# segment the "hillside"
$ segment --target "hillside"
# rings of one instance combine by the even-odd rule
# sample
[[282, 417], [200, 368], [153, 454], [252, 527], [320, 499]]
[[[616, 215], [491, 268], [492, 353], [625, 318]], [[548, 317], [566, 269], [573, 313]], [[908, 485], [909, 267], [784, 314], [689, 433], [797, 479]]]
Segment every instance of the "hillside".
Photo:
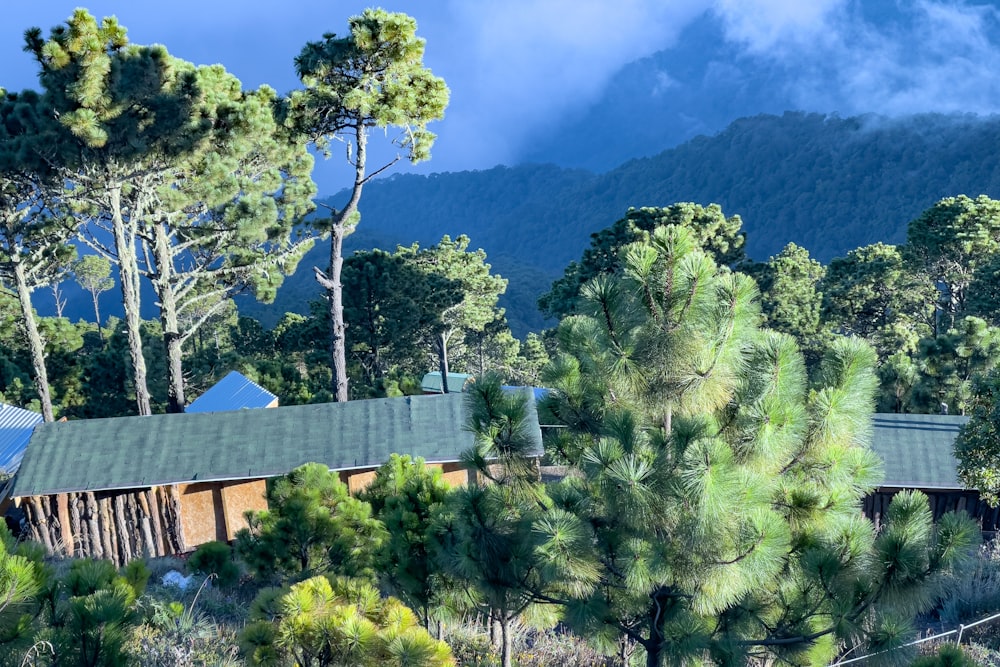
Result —
[[[475, 247], [484, 247], [496, 271], [512, 279], [506, 305], [519, 334], [543, 324], [534, 309], [534, 299], [569, 262], [580, 257], [590, 234], [614, 222], [630, 206], [660, 206], [679, 201], [722, 204], [725, 213], [742, 215], [749, 256], [762, 261], [791, 241], [803, 246], [824, 263], [859, 246], [879, 241], [902, 243], [908, 222], [941, 197], [957, 194], [1000, 196], [1000, 170], [994, 148], [1000, 144], [1000, 118], [928, 115], [890, 121], [873, 116], [846, 118], [817, 114], [787, 113], [781, 116], [764, 115], [738, 120], [714, 137], [702, 136], [651, 158], [634, 160], [602, 175], [548, 165], [529, 165], [423, 176], [401, 175], [371, 183], [362, 202], [362, 222], [352, 247], [390, 246], [409, 242], [434, 243], [444, 234], [469, 234]], [[309, 266], [325, 264], [324, 248], [317, 248], [267, 311], [303, 310], [302, 293], [317, 294]]]

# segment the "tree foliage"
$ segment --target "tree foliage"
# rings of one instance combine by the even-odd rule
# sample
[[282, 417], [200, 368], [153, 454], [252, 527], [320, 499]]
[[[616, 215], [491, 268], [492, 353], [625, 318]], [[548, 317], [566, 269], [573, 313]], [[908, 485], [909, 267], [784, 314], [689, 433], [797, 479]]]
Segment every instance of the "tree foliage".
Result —
[[562, 321], [559, 333], [561, 354], [546, 375], [553, 392], [546, 409], [571, 429], [562, 449], [581, 473], [548, 490], [555, 507], [564, 511], [570, 526], [543, 530], [542, 549], [566, 590], [561, 594], [566, 622], [612, 647], [630, 641], [645, 649], [648, 665], [701, 659], [729, 665], [773, 658], [801, 664], [831, 660], [844, 643], [878, 649], [903, 644], [910, 617], [930, 602], [946, 571], [965, 557], [977, 531], [966, 518], [951, 515], [934, 532], [926, 499], [919, 494], [901, 496], [891, 507], [888, 527], [879, 535], [859, 514], [859, 500], [879, 479], [879, 462], [866, 447], [876, 380], [874, 351], [856, 339], [833, 340], [811, 382], [799, 351], [789, 336], [760, 329], [756, 288], [748, 277], [718, 269], [684, 228], [666, 227], [623, 249], [622, 276], [594, 278], [581, 292], [580, 314]]
[[823, 296], [823, 320], [840, 334], [860, 336], [873, 344], [882, 359], [902, 349], [913, 350], [917, 339], [931, 334], [938, 294], [930, 277], [925, 273], [914, 271], [906, 264], [898, 247], [879, 243], [851, 250], [845, 257], [835, 258], [830, 262], [820, 286]]
[[424, 627], [428, 627], [431, 615], [451, 592], [452, 584], [446, 577], [436, 558], [439, 548], [432, 527], [435, 515], [441, 511], [452, 489], [444, 480], [440, 469], [427, 467], [422, 459], [413, 459], [406, 455], [392, 454], [388, 462], [379, 468], [371, 485], [360, 495], [360, 499], [371, 504], [374, 516], [384, 523], [388, 534], [380, 564], [380, 577], [390, 592], [414, 610]]
[[826, 268], [810, 257], [809, 251], [790, 242], [780, 253], [749, 272], [757, 281], [761, 294], [762, 311], [766, 327], [793, 336], [805, 353], [808, 362], [815, 363], [821, 355], [826, 336], [821, 316], [822, 294], [819, 287], [825, 276]]
[[99, 22], [85, 10], [77, 9], [64, 26], [55, 27], [46, 40], [38, 27], [25, 32], [26, 48], [39, 64], [42, 101], [47, 116], [58, 120], [48, 130], [48, 140], [44, 145], [36, 140], [32, 150], [41, 151], [48, 163], [58, 167], [60, 177], [68, 184], [64, 196], [80, 216], [112, 233], [114, 250], [108, 253], [118, 265], [138, 413], [151, 414], [140, 330], [138, 253], [136, 234], [144, 218], [155, 206], [159, 178], [172, 168], [175, 161], [197, 149], [208, 137], [213, 124], [200, 107], [202, 101], [194, 70], [171, 58], [163, 46], [141, 46], [129, 44], [125, 29], [112, 16]]
[[624, 217], [608, 227], [591, 235], [590, 247], [585, 250], [582, 259], [569, 265], [560, 279], [553, 283], [551, 290], [539, 299], [539, 308], [546, 314], [557, 318], [575, 312], [574, 303], [583, 284], [598, 275], [616, 273], [621, 267], [619, 252], [625, 246], [646, 237], [657, 228], [669, 225], [683, 226], [691, 230], [697, 243], [721, 265], [735, 267], [744, 261], [745, 234], [741, 231], [742, 221], [739, 216], [726, 217], [718, 204], [712, 204], [706, 207], [691, 203], [680, 203], [662, 208], [629, 208]]
[[945, 286], [941, 301], [947, 326], [953, 326], [956, 315], [965, 309], [966, 293], [976, 271], [990, 260], [1000, 248], [1000, 203], [982, 195], [974, 199], [961, 195], [942, 199], [908, 225], [906, 251], [908, 260], [921, 269], [933, 280]]
[[255, 622], [248, 626], [241, 635], [242, 649], [252, 665], [273, 665], [285, 657], [301, 667], [449, 667], [455, 664], [449, 648], [444, 642], [433, 639], [417, 622], [416, 616], [396, 598], [381, 598], [379, 591], [364, 581], [316, 576], [277, 591], [266, 590], [255, 603]]
[[1000, 374], [995, 370], [977, 378], [973, 386], [969, 411], [970, 421], [962, 427], [954, 446], [954, 452], [958, 462], [957, 471], [960, 479], [967, 488], [977, 489], [983, 498], [992, 506], [1000, 505], [1000, 468], [997, 464], [1000, 459]]
[[351, 495], [346, 484], [340, 481], [338, 474], [319, 463], [310, 463], [297, 468], [275, 482], [268, 491], [268, 510], [247, 513], [248, 527], [237, 532], [236, 550], [258, 577], [267, 582], [279, 576], [303, 578], [316, 574], [329, 573], [353, 577], [373, 578], [381, 547], [386, 536], [383, 524], [372, 516], [371, 506]]
[[401, 132], [393, 142], [414, 163], [428, 159], [435, 135], [427, 129], [428, 123], [442, 118], [450, 94], [443, 80], [423, 65], [424, 40], [416, 36], [416, 20], [404, 14], [369, 9], [350, 19], [350, 36], [341, 37], [327, 32], [321, 41], [306, 43], [294, 64], [304, 87], [290, 95], [284, 109], [287, 126], [309, 143], [328, 153], [331, 140], [343, 140], [347, 146], [347, 159], [355, 172], [348, 203], [317, 225], [331, 235], [330, 262], [325, 272], [315, 268], [317, 280], [327, 293], [329, 304], [331, 367], [335, 401], [348, 401], [344, 315], [341, 290], [342, 250], [343, 238], [354, 231], [360, 217], [358, 209], [364, 186], [375, 176], [399, 160], [400, 156], [372, 170], [368, 162], [368, 138], [371, 130], [393, 128]]
[[31, 355], [34, 378], [45, 421], [53, 421], [54, 414], [42, 340], [32, 303], [31, 292], [38, 287], [58, 282], [65, 273], [76, 252], [69, 242], [74, 228], [62, 219], [60, 211], [55, 210], [59, 188], [52, 170], [38, 153], [39, 143], [49, 125], [37, 94], [29, 92], [19, 96], [11, 95], [0, 98], [0, 288], [12, 288], [20, 307], [20, 326]]

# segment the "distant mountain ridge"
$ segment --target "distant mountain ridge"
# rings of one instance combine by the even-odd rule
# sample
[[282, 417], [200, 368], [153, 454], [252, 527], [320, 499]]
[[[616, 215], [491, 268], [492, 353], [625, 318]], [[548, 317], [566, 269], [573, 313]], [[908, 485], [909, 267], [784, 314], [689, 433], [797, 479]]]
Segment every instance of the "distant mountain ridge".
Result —
[[[940, 198], [957, 194], [1000, 196], [1000, 165], [994, 152], [1000, 144], [1000, 117], [926, 115], [890, 120], [872, 116], [845, 118], [821, 114], [792, 112], [739, 119], [714, 136], [702, 136], [650, 158], [635, 159], [603, 174], [538, 164], [429, 175], [400, 175], [372, 182], [365, 191], [357, 247], [366, 247], [360, 234], [379, 237], [381, 246], [418, 241], [423, 245], [435, 243], [444, 235], [469, 234], [473, 247], [484, 247], [495, 270], [512, 279], [505, 305], [518, 334], [544, 325], [533, 303], [569, 262], [579, 258], [591, 235], [621, 217], [629, 206], [664, 206], [680, 201], [721, 204], [726, 215], [738, 214], [743, 218], [749, 256], [764, 261], [791, 241], [805, 247], [823, 263], [856, 247], [879, 241], [904, 242], [907, 223]], [[313, 285], [310, 266], [326, 264], [325, 248], [321, 242], [268, 310], [279, 314], [287, 310], [305, 311], [305, 304], [286, 301], [284, 294], [318, 293]], [[335, 206], [344, 193], [327, 200]]]
[[[926, 115], [891, 121], [874, 116], [843, 118], [821, 114], [789, 113], [740, 119], [715, 136], [702, 136], [652, 157], [631, 160], [604, 174], [537, 164], [430, 175], [400, 175], [372, 182], [365, 191], [358, 234], [348, 238], [348, 249], [436, 243], [444, 235], [469, 234], [473, 247], [484, 247], [495, 270], [511, 280], [503, 304], [518, 335], [545, 325], [534, 303], [570, 261], [579, 259], [592, 234], [619, 219], [629, 206], [665, 206], [676, 202], [719, 203], [727, 215], [739, 214], [743, 218], [749, 256], [762, 261], [791, 241], [805, 247], [823, 263], [856, 247], [879, 241], [904, 242], [907, 223], [942, 197], [958, 194], [1000, 196], [1000, 165], [995, 152], [1000, 143], [1000, 117]], [[308, 300], [320, 297], [310, 267], [327, 265], [328, 246], [320, 241], [282, 288], [274, 305], [265, 305], [240, 297], [240, 310], [271, 325], [286, 311], [308, 313]], [[67, 316], [91, 318], [89, 297], [67, 283]], [[39, 312], [52, 313], [50, 294], [39, 290]], [[113, 315], [115, 295], [104, 294], [102, 310]], [[343, 195], [327, 200], [336, 205]]]

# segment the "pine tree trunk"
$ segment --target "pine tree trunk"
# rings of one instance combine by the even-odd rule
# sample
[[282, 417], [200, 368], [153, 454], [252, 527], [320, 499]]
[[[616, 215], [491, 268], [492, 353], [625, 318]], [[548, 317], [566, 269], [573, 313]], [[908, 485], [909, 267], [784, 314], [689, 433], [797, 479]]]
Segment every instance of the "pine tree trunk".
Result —
[[156, 278], [153, 283], [160, 303], [160, 317], [165, 355], [168, 371], [168, 401], [167, 412], [172, 413], [183, 413], [186, 406], [183, 373], [182, 340], [179, 329], [176, 299], [172, 283], [172, 259], [170, 254], [169, 241], [163, 226], [158, 224], [155, 228], [154, 258], [156, 265]]
[[343, 242], [345, 231], [342, 223], [332, 225], [331, 234], [331, 250], [329, 271], [327, 275], [330, 284], [327, 290], [330, 318], [332, 387], [335, 402], [348, 402], [348, 380], [346, 370], [346, 325], [344, 317], [341, 276], [343, 263]]
[[112, 227], [119, 267], [122, 297], [134, 386], [139, 415], [152, 415], [150, 397], [148, 390], [146, 365], [142, 352], [139, 277], [135, 244], [134, 221], [128, 221], [128, 230], [121, 209], [121, 185], [111, 187], [109, 192], [112, 217]]
[[502, 667], [512, 667], [512, 639], [510, 629], [510, 620], [504, 612], [500, 616], [500, 622], [502, 642], [502, 650], [501, 655]]
[[31, 304], [30, 291], [27, 286], [23, 264], [17, 261], [14, 265], [14, 275], [18, 299], [21, 309], [21, 314], [31, 356], [34, 378], [42, 409], [43, 418], [45, 422], [54, 422], [54, 417], [48, 380], [44, 357], [44, 346], [39, 333]]
[[500, 627], [497, 619], [497, 615], [495, 611], [491, 611], [488, 621], [489, 625], [490, 642], [492, 647], [500, 648], [501, 644]]
[[646, 663], [646, 667], [660, 667], [661, 663], [661, 644], [652, 642], [649, 644], [645, 645], [647, 658]]
[[315, 268], [316, 278], [327, 294], [330, 319], [330, 344], [332, 383], [333, 394], [335, 402], [345, 402], [349, 400], [349, 390], [346, 369], [346, 325], [344, 321], [341, 273], [343, 262], [343, 238], [353, 230], [354, 220], [365, 183], [367, 182], [366, 169], [367, 134], [363, 125], [354, 126], [356, 141], [355, 176], [350, 199], [344, 208], [332, 215], [330, 223], [331, 238], [330, 261], [327, 274]]
[[449, 393], [448, 378], [449, 369], [447, 343], [447, 335], [444, 333], [439, 333], [436, 346], [437, 347], [438, 357], [439, 371], [441, 375], [441, 386], [443, 395]]
[[99, 292], [95, 290], [91, 290], [92, 297], [95, 314], [95, 321], [98, 328], [99, 338], [102, 344], [102, 346], [105, 341], [101, 322], [99, 304]]

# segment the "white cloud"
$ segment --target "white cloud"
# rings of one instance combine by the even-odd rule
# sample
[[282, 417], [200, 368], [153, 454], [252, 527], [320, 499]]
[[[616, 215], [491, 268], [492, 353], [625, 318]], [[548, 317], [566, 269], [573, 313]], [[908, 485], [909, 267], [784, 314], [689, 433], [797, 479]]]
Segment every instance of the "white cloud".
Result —
[[844, 8], [847, 0], [717, 0], [712, 10], [722, 19], [728, 39], [744, 44], [750, 53], [763, 53], [779, 49], [783, 51], [791, 46], [812, 45], [824, 42], [830, 15]]
[[984, 114], [1000, 111], [1000, 83], [994, 74], [1000, 69], [1000, 13], [991, 5], [974, 5], [952, 0], [925, 0], [897, 5], [898, 13], [891, 21], [882, 20], [877, 27], [863, 18], [863, 13], [842, 0], [827, 0], [815, 3], [794, 3], [777, 0], [756, 0], [747, 4], [738, 0], [720, 0], [715, 9], [725, 24], [727, 37], [745, 46], [748, 55], [782, 65], [788, 78], [787, 87], [802, 109], [851, 113], [873, 112], [892, 115], [926, 112], [972, 112]]
[[442, 144], [458, 140], [473, 148], [472, 153], [495, 155], [500, 162], [517, 154], [521, 138], [538, 128], [554, 124], [564, 115], [576, 112], [597, 97], [617, 70], [627, 63], [669, 46], [683, 27], [708, 7], [708, 0], [688, 0], [684, 2], [662, 2], [655, 0], [621, 0], [612, 4], [604, 0], [512, 0], [502, 3], [486, 3], [451, 0], [448, 6], [450, 30], [461, 37], [444, 46], [449, 68], [464, 87], [453, 87], [452, 106], [448, 113], [448, 136], [442, 135]]

